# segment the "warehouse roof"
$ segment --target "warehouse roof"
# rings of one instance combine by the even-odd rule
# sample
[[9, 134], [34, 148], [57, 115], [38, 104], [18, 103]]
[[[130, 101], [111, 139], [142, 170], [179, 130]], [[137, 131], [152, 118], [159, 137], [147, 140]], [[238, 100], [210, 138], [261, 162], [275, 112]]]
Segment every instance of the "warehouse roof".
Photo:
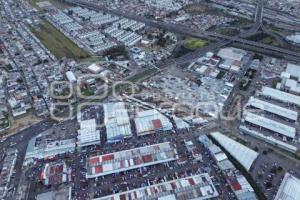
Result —
[[91, 178], [120, 172], [138, 168], [157, 164], [175, 160], [178, 159], [177, 152], [173, 144], [169, 142], [164, 142], [166, 143], [161, 143], [127, 150], [111, 153], [103, 155], [89, 157], [87, 160], [87, 178]]
[[297, 65], [290, 63], [287, 64], [286, 72], [290, 74], [291, 76], [299, 78], [297, 79], [300, 80], [300, 65]]
[[232, 156], [248, 171], [249, 171], [253, 163], [256, 159], [258, 155], [258, 153], [251, 149], [243, 145], [228, 137], [224, 135], [219, 132], [214, 132], [210, 135]]
[[300, 180], [297, 178], [288, 173], [286, 173], [284, 178], [279, 188], [276, 196], [274, 200], [298, 200], [300, 196]]
[[180, 129], [188, 129], [190, 126], [187, 122], [182, 119], [175, 116], [173, 118], [177, 128]]
[[116, 103], [108, 103], [104, 104], [103, 109], [104, 107], [104, 117], [105, 115], [104, 121], [106, 128], [107, 138], [108, 142], [113, 142], [121, 139], [125, 137], [131, 137], [132, 135], [129, 117], [127, 111], [123, 102], [118, 102]]
[[248, 105], [252, 106], [259, 109], [264, 110], [271, 113], [296, 121], [298, 118], [298, 113], [295, 111], [284, 108], [277, 105], [275, 105], [265, 101], [263, 101], [254, 97], [251, 97], [249, 101], [248, 100]]
[[167, 117], [162, 114], [156, 110], [154, 109], [150, 110], [148, 110], [139, 112], [138, 111], [137, 116], [135, 119], [136, 128], [138, 135], [142, 135], [149, 134], [155, 131], [156, 130], [170, 130], [173, 128], [172, 124]]
[[288, 93], [275, 89], [268, 87], [263, 87], [262, 90], [261, 94], [264, 96], [266, 96], [274, 99], [277, 100], [284, 102], [289, 103], [300, 106], [300, 96], [295, 95]]
[[242, 126], [238, 127], [241, 128], [239, 129], [245, 133], [260, 139], [266, 141], [264, 142], [270, 143], [274, 145], [276, 145], [276, 147], [279, 147], [284, 149], [292, 153], [296, 153], [298, 149], [298, 148], [292, 145], [274, 138], [271, 136], [267, 136], [254, 130], [249, 129], [248, 127], [240, 125]]
[[87, 146], [96, 144], [100, 144], [100, 131], [95, 128], [97, 128], [96, 121], [95, 119], [90, 119], [88, 120], [84, 120], [79, 122], [80, 124], [80, 129], [78, 130], [78, 134], [77, 139], [78, 139], [77, 143], [79, 147]]
[[171, 200], [175, 199], [179, 200], [194, 199], [203, 200], [208, 199], [212, 199], [219, 196], [219, 195], [208, 173], [203, 173], [205, 174], [196, 175], [178, 179], [166, 182], [140, 188], [128, 191], [107, 196], [95, 199], [93, 200], [118, 200], [123, 199], [121, 200], [138, 199], [152, 199]]
[[66, 76], [69, 82], [76, 82], [77, 80], [77, 79], [72, 71], [67, 71], [66, 74]]
[[248, 53], [244, 50], [231, 47], [228, 47], [220, 49], [217, 55], [224, 59], [227, 59], [240, 61], [244, 58], [243, 57]]
[[94, 63], [88, 66], [88, 70], [89, 70], [94, 73], [98, 73], [102, 71], [104, 69], [97, 64]]
[[295, 128], [284, 124], [258, 115], [248, 112], [246, 112], [244, 117], [245, 121], [249, 122], [255, 125], [262, 127], [280, 134], [287, 137], [294, 138], [296, 134], [296, 130]]

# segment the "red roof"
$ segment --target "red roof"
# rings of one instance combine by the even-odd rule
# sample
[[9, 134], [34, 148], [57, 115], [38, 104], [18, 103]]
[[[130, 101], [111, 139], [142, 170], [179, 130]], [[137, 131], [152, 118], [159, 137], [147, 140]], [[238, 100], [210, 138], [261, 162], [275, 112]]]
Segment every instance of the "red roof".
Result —
[[100, 161], [99, 157], [94, 157], [89, 159], [89, 164], [95, 164], [99, 162]]
[[102, 156], [102, 161], [107, 161], [115, 159], [114, 158], [114, 154], [110, 154]]
[[120, 200], [126, 200], [126, 195], [125, 194], [121, 194], [120, 196]]
[[138, 165], [142, 164], [143, 160], [139, 157], [135, 158], [134, 161], [135, 165]]
[[60, 174], [61, 175], [57, 175], [51, 176], [49, 177], [48, 182], [49, 185], [60, 184], [62, 181], [62, 175]]
[[146, 155], [142, 156], [142, 158], [145, 164], [146, 163], [154, 161], [152, 160], [152, 156], [150, 155]]
[[40, 180], [41, 180], [45, 179], [45, 175], [44, 172], [41, 172], [40, 175]]
[[191, 178], [189, 179], [188, 180], [190, 184], [191, 185], [195, 185], [195, 183], [193, 179]]
[[177, 185], [173, 182], [171, 184], [173, 190], [177, 189]]
[[236, 191], [241, 190], [241, 185], [239, 183], [235, 183], [233, 184], [232, 185], [233, 189]]
[[154, 120], [152, 120], [152, 123], [154, 127], [154, 129], [161, 129], [162, 128], [162, 124], [160, 120], [158, 119]]
[[59, 165], [52, 166], [48, 167], [51, 168], [49, 170], [49, 174], [58, 174], [63, 172], [63, 165], [61, 164]]
[[100, 166], [96, 166], [95, 168], [95, 172], [96, 174], [101, 173], [103, 172], [103, 168], [100, 164]]

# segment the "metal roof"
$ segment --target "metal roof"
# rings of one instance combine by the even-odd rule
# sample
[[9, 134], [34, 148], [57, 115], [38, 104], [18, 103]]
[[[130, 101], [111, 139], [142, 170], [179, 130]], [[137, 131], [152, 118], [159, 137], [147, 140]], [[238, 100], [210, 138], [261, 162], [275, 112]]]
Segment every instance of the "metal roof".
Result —
[[288, 173], [286, 173], [284, 178], [279, 188], [276, 196], [274, 200], [299, 200], [300, 196], [300, 180], [297, 178]]
[[107, 137], [108, 142], [113, 142], [117, 140], [121, 139], [125, 137], [131, 137], [132, 135], [129, 116], [126, 108], [124, 102], [119, 102], [115, 103], [107, 103], [103, 105], [104, 111], [104, 122], [106, 127], [106, 131]]
[[284, 124], [258, 115], [248, 112], [247, 111], [244, 115], [244, 117], [245, 121], [249, 122], [258, 126], [262, 127], [280, 134], [291, 138], [295, 138], [296, 133], [296, 129], [295, 128]]
[[248, 105], [252, 106], [259, 109], [272, 113], [292, 120], [297, 120], [298, 118], [298, 113], [295, 111], [284, 108], [277, 105], [275, 105], [265, 101], [263, 101], [254, 97], [251, 97], [249, 101], [248, 100]]
[[96, 144], [100, 144], [100, 131], [96, 129], [97, 125], [96, 126], [96, 121], [95, 119], [92, 119], [88, 120], [84, 120], [79, 122], [80, 124], [80, 129], [78, 130], [78, 134], [77, 139], [78, 139], [77, 143], [79, 147], [86, 146]]
[[242, 126], [238, 127], [240, 128], [240, 130], [247, 134], [248, 134], [257, 138], [263, 140], [268, 143], [270, 143], [274, 145], [276, 145], [276, 147], [279, 147], [284, 149], [292, 153], [296, 153], [298, 149], [298, 148], [292, 145], [274, 138], [271, 136], [265, 136], [265, 135], [254, 130], [249, 129], [248, 127], [240, 125]]
[[86, 178], [93, 178], [98, 176], [102, 176], [129, 170], [153, 165], [166, 162], [171, 161], [178, 159], [177, 151], [174, 145], [168, 141], [164, 143], [160, 143], [151, 145], [112, 153], [101, 155], [89, 157], [87, 160], [87, 171]]
[[300, 96], [295, 95], [288, 93], [275, 89], [268, 87], [263, 87], [262, 90], [261, 94], [264, 96], [266, 96], [274, 99], [277, 100], [284, 102], [289, 103], [300, 106]]
[[300, 80], [300, 65], [297, 65], [290, 63], [287, 64], [286, 72], [290, 74], [291, 76], [299, 78], [297, 79]]
[[150, 110], [148, 110], [139, 112], [137, 113], [137, 117], [135, 118], [135, 122], [137, 133], [138, 135], [142, 135], [149, 134], [158, 129], [167, 130], [171, 130], [173, 127], [172, 123], [170, 122], [168, 118], [156, 110], [154, 109]]
[[243, 145], [228, 137], [224, 135], [219, 132], [212, 132], [211, 135], [228, 153], [232, 156], [248, 171], [250, 170], [251, 166], [257, 157], [258, 155], [258, 153], [251, 149]]
[[219, 196], [218, 192], [215, 187], [208, 173], [203, 173], [205, 174], [200, 174], [174, 180], [168, 181], [169, 182], [160, 183], [136, 189], [114, 194], [107, 196], [94, 199], [95, 200], [121, 200], [119, 199], [126, 200], [135, 199], [152, 200], [156, 199], [163, 200], [170, 200], [175, 199], [179, 200], [196, 199], [198, 200], [213, 199]]

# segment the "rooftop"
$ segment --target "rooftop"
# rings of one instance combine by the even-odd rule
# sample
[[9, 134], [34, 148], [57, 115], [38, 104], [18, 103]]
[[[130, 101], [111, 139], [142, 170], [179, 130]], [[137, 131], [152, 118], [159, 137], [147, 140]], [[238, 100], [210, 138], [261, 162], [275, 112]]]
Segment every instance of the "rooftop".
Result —
[[247, 112], [245, 113], [244, 114], [245, 118], [244, 116], [245, 121], [249, 122], [255, 125], [262, 127], [280, 134], [284, 136], [286, 136], [290, 138], [295, 138], [296, 134], [296, 130], [295, 128], [284, 124], [270, 119], [264, 117], [259, 115], [248, 112]]
[[276, 196], [274, 200], [298, 200], [300, 196], [300, 180], [297, 178], [288, 173], [286, 173], [282, 182], [279, 188]]
[[200, 200], [211, 199], [219, 196], [219, 195], [208, 173], [203, 173], [205, 174], [196, 175], [188, 177], [157, 184], [128, 191], [108, 196], [95, 199], [93, 200], [112, 200], [123, 199], [121, 200], [138, 199], [153, 200], [157, 199], [166, 200], [171, 200], [175, 199], [180, 200], [195, 199]]
[[87, 160], [87, 178], [91, 178], [120, 172], [125, 171], [132, 169], [153, 165], [170, 161], [176, 160], [178, 156], [177, 157], [177, 152], [173, 144], [169, 142], [164, 142], [166, 143], [161, 143], [122, 151], [102, 155], [90, 157]]
[[148, 110], [139, 112], [138, 111], [137, 116], [135, 119], [136, 128], [138, 136], [139, 135], [143, 135], [152, 133], [157, 130], [171, 130], [173, 127], [171, 123], [168, 118], [156, 110], [154, 109], [150, 110]]
[[248, 171], [249, 171], [253, 163], [256, 159], [258, 155], [258, 153], [251, 149], [245, 146], [226, 136], [219, 132], [214, 132], [210, 135], [227, 151], [232, 156]]
[[252, 106], [259, 109], [264, 110], [271, 113], [296, 121], [298, 118], [298, 113], [295, 111], [284, 108], [277, 105], [275, 105], [265, 101], [263, 101], [254, 97], [251, 97], [249, 101], [248, 100], [248, 105]]
[[266, 96], [286, 103], [290, 103], [295, 105], [300, 106], [300, 96], [295, 95], [291, 94], [275, 89], [268, 87], [263, 87], [262, 90], [261, 94], [264, 96]]
[[127, 111], [123, 102], [118, 102], [116, 103], [108, 103], [104, 104], [104, 117], [105, 115], [104, 121], [106, 128], [107, 138], [108, 142], [113, 142], [121, 139], [125, 137], [131, 137], [132, 135], [129, 117]]

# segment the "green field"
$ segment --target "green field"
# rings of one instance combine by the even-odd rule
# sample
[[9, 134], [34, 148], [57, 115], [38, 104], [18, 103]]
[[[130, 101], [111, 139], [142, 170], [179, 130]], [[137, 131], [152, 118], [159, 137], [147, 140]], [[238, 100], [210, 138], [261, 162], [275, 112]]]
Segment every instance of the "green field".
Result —
[[198, 49], [203, 47], [207, 45], [208, 43], [207, 41], [199, 39], [193, 38], [187, 38], [185, 41], [185, 47], [189, 49]]
[[80, 48], [73, 42], [62, 33], [58, 30], [52, 25], [48, 22], [44, 22], [46, 23], [42, 24], [37, 28], [32, 29], [32, 32], [39, 38], [43, 45], [51, 51], [57, 58], [61, 58], [65, 57], [69, 58], [80, 59], [86, 58], [90, 56], [85, 50]]
[[35, 7], [38, 6], [35, 4], [39, 2], [39, 0], [28, 0], [29, 4]]

